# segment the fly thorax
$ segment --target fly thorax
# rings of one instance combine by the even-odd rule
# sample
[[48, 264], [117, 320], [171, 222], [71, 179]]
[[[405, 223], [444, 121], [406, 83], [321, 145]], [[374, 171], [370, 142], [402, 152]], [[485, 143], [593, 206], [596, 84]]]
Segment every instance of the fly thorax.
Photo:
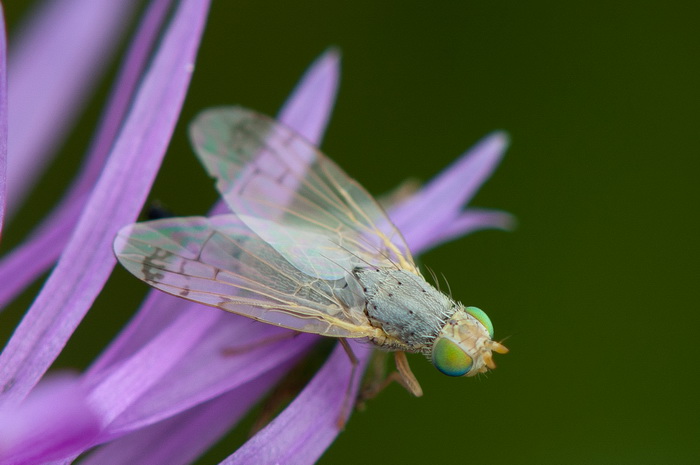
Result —
[[358, 268], [353, 273], [361, 285], [366, 301], [365, 312], [372, 325], [383, 330], [388, 337], [386, 342], [377, 341], [390, 349], [429, 354], [435, 338], [448, 320], [457, 309], [456, 304], [448, 297], [437, 290], [420, 276], [405, 270], [365, 268]]
[[433, 364], [442, 372], [450, 376], [473, 376], [496, 367], [492, 357], [492, 352], [507, 353], [508, 349], [499, 343], [493, 340], [493, 326], [487, 315], [481, 310], [475, 307], [464, 307], [459, 303], [460, 308], [446, 322], [433, 344], [431, 356]]

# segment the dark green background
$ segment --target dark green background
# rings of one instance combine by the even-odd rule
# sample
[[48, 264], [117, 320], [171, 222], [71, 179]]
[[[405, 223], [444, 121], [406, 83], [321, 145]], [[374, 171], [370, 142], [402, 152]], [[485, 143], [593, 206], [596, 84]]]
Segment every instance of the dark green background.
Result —
[[[384, 193], [411, 175], [429, 179], [485, 134], [495, 129], [507, 129], [513, 142], [501, 167], [473, 201], [473, 205], [505, 209], [517, 216], [520, 226], [513, 232], [480, 232], [423, 255], [423, 262], [449, 278], [455, 298], [486, 310], [512, 353], [497, 358], [499, 369], [478, 379], [447, 379], [418, 356], [410, 358], [426, 395], [416, 400], [394, 385], [353, 418], [320, 463], [435, 463], [586, 464], [697, 463], [700, 458], [700, 402], [698, 398], [698, 296], [697, 209], [698, 14], [692, 2], [472, 2], [361, 1], [345, 2], [265, 2], [221, 0], [214, 3], [182, 118], [153, 195], [180, 214], [202, 213], [216, 200], [212, 185], [192, 155], [185, 137], [185, 125], [200, 108], [234, 102], [274, 114], [309, 63], [329, 45], [337, 45], [344, 55], [340, 96], [322, 148], [373, 193]], [[142, 285], [119, 272], [59, 360], [59, 366], [84, 367], [126, 320], [144, 292]], [[35, 205], [8, 228], [4, 249], [16, 243], [70, 181], [65, 168], [77, 169], [103, 101], [96, 99], [63, 149], [60, 174], [55, 165], [30, 200]], [[3, 319], [2, 338], [32, 299], [29, 293], [17, 301]], [[242, 432], [207, 460], [216, 464], [241, 436]], [[7, 5], [9, 21], [16, 21], [25, 5]]]

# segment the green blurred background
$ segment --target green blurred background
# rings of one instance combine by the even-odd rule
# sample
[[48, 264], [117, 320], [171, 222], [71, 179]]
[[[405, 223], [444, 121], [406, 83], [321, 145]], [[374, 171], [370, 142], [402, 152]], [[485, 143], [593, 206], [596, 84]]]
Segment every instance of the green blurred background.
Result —
[[[211, 183], [190, 152], [184, 126], [203, 107], [236, 102], [274, 115], [309, 63], [332, 44], [343, 52], [343, 74], [338, 102], [323, 145], [324, 151], [375, 194], [386, 192], [408, 177], [430, 178], [494, 128], [508, 130], [513, 142], [500, 168], [471, 204], [511, 211], [520, 221], [515, 232], [482, 231], [425, 254], [421, 261], [449, 278], [455, 298], [486, 310], [512, 353], [497, 358], [498, 370], [477, 379], [449, 379], [416, 355], [410, 361], [427, 394], [419, 400], [393, 385], [354, 417], [319, 463], [438, 463], [585, 464], [700, 463], [700, 408], [696, 340], [699, 331], [697, 222], [692, 209], [697, 209], [699, 66], [698, 8], [692, 2], [520, 2], [312, 1], [263, 2], [214, 1], [185, 108], [152, 197], [182, 215], [203, 213], [217, 199]], [[60, 367], [85, 367], [129, 318], [146, 289], [119, 270], [57, 363]], [[110, 82], [105, 82], [34, 195], [28, 208], [7, 229], [2, 251], [19, 242], [69, 183], [93, 131]], [[2, 344], [39, 287], [35, 285], [2, 315]], [[236, 432], [201, 463], [218, 463], [244, 436]], [[6, 11], [11, 29], [33, 3], [7, 2]]]

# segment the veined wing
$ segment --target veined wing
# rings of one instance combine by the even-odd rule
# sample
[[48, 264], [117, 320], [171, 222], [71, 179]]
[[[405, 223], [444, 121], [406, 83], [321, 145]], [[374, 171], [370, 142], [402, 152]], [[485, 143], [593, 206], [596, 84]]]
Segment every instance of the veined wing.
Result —
[[[308, 142], [293, 131], [264, 116], [239, 107], [212, 108], [199, 115], [190, 127], [190, 135], [195, 149], [210, 175], [217, 179], [217, 188], [231, 208], [248, 227], [304, 273], [326, 279], [339, 279], [356, 266], [397, 266], [419, 274], [404, 239], [371, 195]], [[309, 244], [315, 245], [315, 254], [305, 253]]]
[[282, 255], [254, 234], [233, 215], [223, 215], [210, 218], [198, 217], [172, 218], [135, 224], [123, 228], [118, 234], [114, 244], [115, 254], [123, 266], [133, 274], [154, 287], [173, 295], [272, 324], [300, 331], [338, 337], [355, 338], [368, 336], [374, 331], [363, 312], [364, 298], [358, 283], [353, 278], [330, 281], [307, 275], [288, 262]]

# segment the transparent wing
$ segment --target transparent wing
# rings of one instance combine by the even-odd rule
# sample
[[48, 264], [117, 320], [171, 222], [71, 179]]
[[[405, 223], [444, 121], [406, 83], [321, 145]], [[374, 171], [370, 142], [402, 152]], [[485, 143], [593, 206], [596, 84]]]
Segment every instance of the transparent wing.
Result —
[[326, 279], [339, 279], [356, 266], [397, 266], [419, 274], [404, 239], [374, 199], [358, 183], [347, 176], [341, 169], [295, 132], [257, 113], [237, 107], [209, 109], [198, 116], [190, 127], [190, 135], [195, 149], [210, 175], [216, 178], [218, 189], [230, 207], [246, 225], [296, 267], [305, 273]]
[[279, 253], [254, 234], [233, 215], [223, 215], [210, 218], [198, 217], [171, 218], [130, 225], [119, 231], [114, 244], [115, 254], [123, 266], [133, 274], [150, 285], [173, 295], [212, 306], [261, 321], [296, 330], [329, 336], [355, 338], [368, 336], [374, 332], [363, 312], [364, 300], [361, 290], [355, 279], [329, 281], [307, 275], [293, 266]]

